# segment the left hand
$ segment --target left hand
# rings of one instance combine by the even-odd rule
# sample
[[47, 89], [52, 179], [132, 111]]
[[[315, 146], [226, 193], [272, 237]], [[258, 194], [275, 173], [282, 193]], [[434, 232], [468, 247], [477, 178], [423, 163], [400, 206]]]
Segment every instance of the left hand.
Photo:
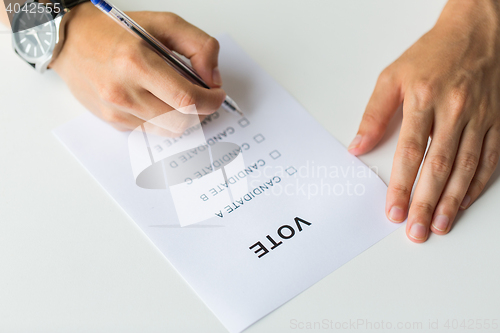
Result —
[[[448, 233], [459, 209], [466, 209], [477, 199], [497, 166], [500, 150], [500, 14], [495, 0], [449, 0], [434, 28], [422, 37], [399, 58], [382, 72], [367, 107], [357, 135], [349, 148], [350, 152], [357, 155], [370, 151], [381, 139], [389, 121], [404, 100], [403, 120], [386, 199], [386, 215], [392, 222], [402, 222], [408, 217], [406, 233], [409, 239], [417, 243], [426, 242], [430, 231], [442, 235]], [[429, 136], [433, 138], [428, 149], [410, 207], [410, 197], [415, 180], [426, 150]]]

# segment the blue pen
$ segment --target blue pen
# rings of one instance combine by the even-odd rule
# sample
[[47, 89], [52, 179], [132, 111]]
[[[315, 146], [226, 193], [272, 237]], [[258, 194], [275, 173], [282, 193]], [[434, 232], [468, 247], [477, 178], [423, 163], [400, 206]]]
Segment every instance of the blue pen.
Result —
[[[143, 40], [167, 62], [172, 67], [180, 74], [191, 82], [207, 89], [211, 89], [210, 88], [193, 68], [185, 62], [176, 54], [170, 50], [144, 29], [115, 6], [106, 1], [100, 0], [90, 0], [94, 5], [126, 29]], [[237, 113], [243, 117], [243, 114], [241, 110], [234, 101], [230, 97], [226, 95], [226, 98], [222, 105], [223, 108], [232, 113]]]

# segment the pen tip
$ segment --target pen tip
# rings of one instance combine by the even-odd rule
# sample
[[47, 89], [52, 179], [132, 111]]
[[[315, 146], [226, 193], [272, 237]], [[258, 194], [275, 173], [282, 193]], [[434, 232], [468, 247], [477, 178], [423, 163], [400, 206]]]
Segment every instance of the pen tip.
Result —
[[239, 115], [243, 117], [244, 115], [242, 111], [238, 105], [232, 100], [232, 104], [231, 102], [233, 108], [235, 112], [239, 114]]
[[237, 104], [228, 96], [226, 96], [226, 100], [224, 101], [223, 106], [226, 110], [231, 112], [238, 113], [239, 115], [243, 117], [244, 115], [243, 113]]

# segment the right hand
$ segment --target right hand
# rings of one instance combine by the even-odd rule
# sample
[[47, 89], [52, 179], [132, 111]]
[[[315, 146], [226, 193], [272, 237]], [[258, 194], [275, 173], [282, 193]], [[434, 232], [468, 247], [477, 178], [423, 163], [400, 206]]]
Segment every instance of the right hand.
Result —
[[[190, 59], [195, 70], [212, 89], [206, 89], [193, 84], [181, 76], [143, 42], [125, 30], [90, 3], [84, 3], [76, 7], [70, 12], [66, 28], [66, 40], [60, 53], [50, 65], [65, 81], [76, 98], [93, 113], [119, 130], [124, 131], [132, 130], [144, 123], [160, 115], [195, 104], [199, 116], [208, 115], [218, 110], [225, 98], [225, 93], [221, 88], [222, 82], [218, 67], [219, 44], [216, 40], [174, 14], [161, 12], [137, 12], [127, 13], [129, 16], [168, 47]], [[158, 130], [160, 135], [175, 136], [182, 134], [191, 123], [180, 117], [169, 117], [169, 123], [161, 126]]]

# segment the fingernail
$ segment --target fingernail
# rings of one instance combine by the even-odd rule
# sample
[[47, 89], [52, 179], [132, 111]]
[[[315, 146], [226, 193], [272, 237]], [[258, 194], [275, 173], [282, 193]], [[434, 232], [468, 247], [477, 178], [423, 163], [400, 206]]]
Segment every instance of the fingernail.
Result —
[[466, 195], [463, 200], [460, 206], [460, 208], [465, 209], [469, 204], [471, 200], [471, 197], [468, 195]]
[[417, 240], [424, 240], [426, 237], [426, 233], [427, 229], [423, 224], [417, 223], [413, 223], [410, 229], [409, 235], [413, 238]]
[[213, 70], [213, 82], [215, 85], [222, 86], [222, 80], [219, 68], [217, 67], [216, 66]]
[[362, 136], [358, 134], [353, 140], [349, 146], [348, 149], [349, 150], [356, 148], [359, 146], [362, 140]]
[[433, 227], [438, 230], [442, 232], [445, 232], [447, 229], [449, 222], [449, 218], [445, 215], [437, 215], [433, 222]]
[[405, 213], [403, 209], [399, 207], [395, 206], [394, 206], [390, 209], [389, 214], [389, 219], [394, 222], [402, 222], [405, 218]]

